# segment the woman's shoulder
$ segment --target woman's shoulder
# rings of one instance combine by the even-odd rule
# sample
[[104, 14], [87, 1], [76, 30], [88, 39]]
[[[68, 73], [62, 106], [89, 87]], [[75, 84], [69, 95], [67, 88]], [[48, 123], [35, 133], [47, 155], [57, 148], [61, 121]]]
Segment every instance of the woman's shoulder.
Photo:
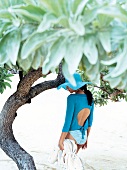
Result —
[[73, 102], [76, 98], [76, 94], [70, 94], [69, 96], [68, 94], [67, 100], [73, 100]]
[[70, 94], [70, 96], [69, 94], [67, 98], [70, 99], [74, 98], [75, 96], [75, 94]]
[[68, 97], [68, 99], [71, 99], [69, 100], [74, 99], [76, 99], [79, 98], [77, 99], [82, 98], [86, 98], [86, 94], [70, 94]]
[[71, 94], [67, 97], [72, 97], [70, 98], [77, 97], [86, 97], [86, 94], [78, 94], [72, 93], [74, 94]]

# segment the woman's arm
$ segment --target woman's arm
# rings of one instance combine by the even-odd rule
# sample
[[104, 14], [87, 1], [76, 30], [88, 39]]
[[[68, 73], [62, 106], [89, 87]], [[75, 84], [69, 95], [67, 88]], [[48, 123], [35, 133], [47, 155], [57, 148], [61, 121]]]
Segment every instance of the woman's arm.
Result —
[[88, 127], [87, 132], [87, 139], [90, 133], [91, 127]]
[[68, 133], [69, 132], [62, 132], [60, 137], [58, 147], [59, 145], [60, 150], [64, 150], [64, 144], [63, 143]]
[[67, 104], [66, 113], [65, 120], [61, 135], [59, 140], [59, 144], [58, 145], [61, 150], [64, 150], [64, 146], [63, 143], [69, 131], [71, 124], [74, 111], [74, 99], [72, 95], [69, 95], [67, 99]]
[[69, 132], [69, 131], [71, 124], [74, 111], [74, 100], [73, 95], [69, 95], [67, 99], [67, 104], [66, 113], [64, 125], [62, 131], [63, 132]]
[[82, 145], [82, 149], [86, 149], [87, 147], [88, 141], [88, 137], [90, 133], [91, 127], [88, 127], [87, 132], [87, 138], [86, 142]]

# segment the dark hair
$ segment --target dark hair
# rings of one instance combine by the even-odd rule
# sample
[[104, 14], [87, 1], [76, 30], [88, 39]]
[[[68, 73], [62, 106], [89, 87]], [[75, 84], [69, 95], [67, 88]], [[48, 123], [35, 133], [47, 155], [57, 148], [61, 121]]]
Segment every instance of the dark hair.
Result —
[[87, 85], [86, 84], [79, 89], [83, 90], [87, 97], [88, 105], [90, 105], [91, 107], [93, 99], [92, 93], [88, 90], [87, 89]]

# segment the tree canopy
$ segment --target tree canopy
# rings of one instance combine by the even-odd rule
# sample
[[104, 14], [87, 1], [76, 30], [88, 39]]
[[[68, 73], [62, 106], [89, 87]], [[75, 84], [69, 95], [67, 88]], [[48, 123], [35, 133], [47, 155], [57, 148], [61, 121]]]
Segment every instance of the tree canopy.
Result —
[[47, 74], [49, 71], [53, 72], [57, 70], [59, 64], [62, 62], [63, 75], [74, 84], [73, 74], [77, 69], [82, 73], [84, 78], [92, 82], [95, 86], [101, 90], [96, 92], [99, 96], [100, 100], [103, 95], [105, 96], [105, 100], [114, 93], [118, 95], [115, 99], [116, 101], [118, 97], [127, 99], [126, 90], [127, 92], [127, 80], [126, 76], [127, 72], [127, 37], [126, 33], [127, 27], [127, 13], [126, 9], [127, 3], [125, 0], [116, 0], [112, 1], [108, 0], [54, 0], [14, 0], [5, 0], [7, 1], [0, 0], [0, 66], [6, 68], [14, 68], [23, 71], [25, 75], [32, 68], [36, 70], [41, 66], [43, 74]]
[[[0, 0], [0, 93], [3, 93], [4, 89], [8, 86], [10, 87], [11, 76], [13, 75], [7, 72], [12, 69], [18, 70], [22, 77], [18, 83], [16, 92], [7, 99], [0, 114], [0, 147], [17, 165], [20, 170], [37, 170], [32, 156], [23, 149], [17, 141], [14, 136], [12, 125], [17, 115], [17, 110], [23, 105], [27, 103], [31, 103], [31, 99], [35, 97], [46, 90], [56, 88], [67, 79], [73, 84], [75, 84], [73, 73], [78, 72], [82, 75], [83, 80], [92, 82], [91, 90], [94, 96], [95, 104], [103, 105], [107, 103], [108, 99], [115, 101], [117, 101], [121, 98], [127, 100], [127, 80], [126, 76], [127, 72], [127, 12], [126, 10], [127, 4], [126, 0], [104, 0], [106, 1], [100, 0]], [[57, 79], [42, 82], [35, 85], [34, 84], [38, 79], [51, 73], [52, 71], [57, 73]]]

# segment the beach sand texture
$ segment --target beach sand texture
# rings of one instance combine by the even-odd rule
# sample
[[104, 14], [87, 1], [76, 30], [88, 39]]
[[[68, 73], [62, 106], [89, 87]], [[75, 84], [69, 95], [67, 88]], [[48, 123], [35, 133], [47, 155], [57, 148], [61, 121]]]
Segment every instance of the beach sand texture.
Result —
[[[21, 107], [17, 112], [18, 115], [15, 120], [13, 124], [14, 135], [22, 147], [33, 156], [37, 169], [38, 170], [56, 170], [50, 166], [47, 160], [49, 155], [53, 148], [57, 145], [61, 131], [63, 125], [66, 108], [66, 97], [70, 94], [64, 90], [59, 90], [53, 89], [44, 92], [38, 96], [33, 99], [31, 104], [27, 104]], [[111, 101], [107, 106], [99, 107], [95, 108], [94, 116], [94, 120], [91, 132], [89, 137], [88, 148], [85, 150], [80, 150], [79, 155], [84, 161], [86, 170], [127, 170], [127, 103], [122, 101], [123, 102], [112, 103]], [[0, 170], [18, 170], [16, 165], [0, 148]], [[4, 94], [0, 95], [0, 109], [2, 109], [3, 104], [12, 93], [15, 92], [18, 79], [18, 75], [15, 75], [12, 79], [12, 89], [7, 88]], [[38, 82], [42, 80], [54, 79], [55, 75], [53, 74], [47, 77], [47, 78], [39, 80]]]

